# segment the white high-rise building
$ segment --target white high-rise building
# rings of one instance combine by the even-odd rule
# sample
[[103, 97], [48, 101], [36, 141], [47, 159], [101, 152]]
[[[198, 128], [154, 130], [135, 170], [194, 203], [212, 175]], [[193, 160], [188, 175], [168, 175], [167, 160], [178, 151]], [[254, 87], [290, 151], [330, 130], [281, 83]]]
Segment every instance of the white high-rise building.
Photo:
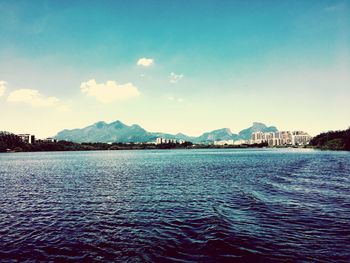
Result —
[[252, 144], [256, 143], [260, 143], [267, 142], [269, 146], [273, 147], [274, 146], [300, 145], [307, 145], [311, 139], [312, 137], [308, 134], [306, 132], [300, 131], [280, 131], [276, 132], [272, 132], [266, 133], [258, 132], [252, 133], [251, 140]]
[[185, 140], [179, 139], [181, 140], [173, 139], [169, 139], [159, 137], [158, 139], [157, 137], [155, 143], [156, 145], [161, 144], [166, 144], [170, 143], [181, 144], [185, 143]]
[[29, 134], [17, 134], [18, 138], [19, 136], [23, 142], [31, 144], [35, 143], [35, 135]]

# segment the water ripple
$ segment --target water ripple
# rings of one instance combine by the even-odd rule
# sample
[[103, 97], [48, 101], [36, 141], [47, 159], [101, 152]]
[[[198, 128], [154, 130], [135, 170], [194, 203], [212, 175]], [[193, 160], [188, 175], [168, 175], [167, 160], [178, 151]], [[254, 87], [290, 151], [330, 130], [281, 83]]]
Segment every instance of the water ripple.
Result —
[[293, 150], [263, 150], [202, 150], [144, 151], [33, 153], [0, 154], [0, 262], [26, 261], [31, 262], [45, 261], [62, 262], [270, 262], [350, 262], [350, 154], [345, 152], [328, 152]]

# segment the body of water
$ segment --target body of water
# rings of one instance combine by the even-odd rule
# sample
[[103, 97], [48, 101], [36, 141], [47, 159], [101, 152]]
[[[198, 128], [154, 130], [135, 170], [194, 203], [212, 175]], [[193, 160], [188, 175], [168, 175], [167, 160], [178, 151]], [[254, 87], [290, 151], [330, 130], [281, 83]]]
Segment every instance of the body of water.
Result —
[[214, 149], [210, 150], [169, 150], [20, 153], [0, 154], [0, 261], [68, 261], [105, 262], [109, 261], [138, 262], [350, 262], [350, 153], [307, 150], [277, 149]]

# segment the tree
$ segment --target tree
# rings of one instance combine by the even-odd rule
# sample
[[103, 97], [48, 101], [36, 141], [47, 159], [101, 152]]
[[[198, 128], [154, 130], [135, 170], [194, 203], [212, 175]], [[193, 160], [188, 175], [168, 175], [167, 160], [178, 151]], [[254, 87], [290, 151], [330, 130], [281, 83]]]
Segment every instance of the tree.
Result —
[[[0, 140], [1, 146], [0, 148], [3, 150], [0, 150], [1, 151], [6, 151], [6, 149], [13, 149], [17, 147], [24, 148], [22, 147], [26, 147], [26, 144], [22, 141], [20, 137], [14, 134], [8, 132], [2, 131], [0, 131]], [[5, 146], [5, 150], [4, 148]]]
[[348, 130], [340, 131], [331, 131], [324, 133], [322, 133], [316, 136], [310, 141], [310, 145], [319, 148], [323, 149], [338, 150], [350, 150], [350, 128], [346, 129]]
[[5, 142], [1, 141], [0, 142], [0, 152], [6, 152], [7, 148], [7, 144]]

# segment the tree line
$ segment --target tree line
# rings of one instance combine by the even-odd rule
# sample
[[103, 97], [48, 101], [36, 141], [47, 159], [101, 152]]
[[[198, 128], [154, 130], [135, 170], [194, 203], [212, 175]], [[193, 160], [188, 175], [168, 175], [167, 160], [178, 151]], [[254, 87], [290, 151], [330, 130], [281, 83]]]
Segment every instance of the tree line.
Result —
[[[193, 148], [192, 142], [186, 142], [183, 144], [170, 143], [155, 145], [157, 144], [137, 143], [119, 143], [115, 142], [110, 144], [106, 143], [77, 143], [68, 141], [48, 142], [39, 142], [32, 144], [26, 143], [18, 136], [10, 132], [0, 131], [0, 152], [13, 151], [17, 152], [43, 151], [75, 151], [98, 150], [121, 150], [144, 149], [165, 149], [188, 148]], [[331, 131], [320, 134], [311, 139], [309, 145], [313, 147], [328, 150], [346, 150], [350, 151], [350, 127], [346, 130], [340, 131]], [[260, 144], [259, 145], [227, 146], [201, 145], [194, 146], [196, 148], [233, 148], [256, 147], [266, 147], [266, 144]]]
[[323, 133], [322, 133], [316, 136], [310, 141], [309, 145], [313, 146], [317, 148], [328, 150], [350, 150], [350, 127], [346, 130], [331, 131]]
[[110, 143], [78, 143], [67, 141], [62, 140], [57, 142], [41, 142], [39, 141], [33, 144], [26, 143], [22, 141], [20, 137], [12, 133], [0, 131], [0, 152], [5, 152], [9, 151], [20, 152], [47, 151], [76, 151], [99, 150], [121, 150], [144, 149], [168, 149], [185, 148], [193, 146], [191, 142], [186, 142], [182, 144], [172, 143], [161, 144], [159, 145], [144, 143], [119, 143], [117, 142], [109, 144]]

